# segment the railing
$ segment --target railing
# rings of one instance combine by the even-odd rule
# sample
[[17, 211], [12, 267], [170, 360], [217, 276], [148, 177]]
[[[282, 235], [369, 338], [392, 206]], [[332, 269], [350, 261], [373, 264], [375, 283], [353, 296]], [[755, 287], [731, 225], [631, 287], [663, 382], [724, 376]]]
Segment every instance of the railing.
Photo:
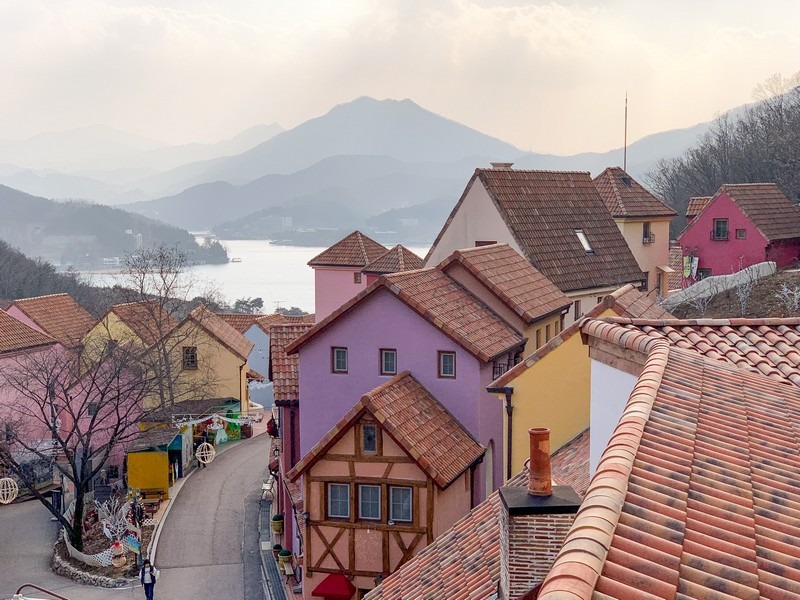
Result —
[[645, 244], [653, 244], [655, 241], [655, 237], [654, 233], [650, 233], [649, 235], [643, 235], [642, 243]]
[[729, 238], [727, 230], [723, 235], [722, 233], [718, 234], [716, 231], [712, 230], [710, 233], [710, 239], [713, 241], [727, 241]]
[[40, 592], [48, 594], [54, 598], [58, 600], [70, 600], [63, 596], [57, 594], [39, 586], [34, 584], [26, 583], [18, 588], [15, 594], [14, 598], [23, 598], [21, 595], [23, 591], [27, 588], [31, 588]]
[[494, 363], [493, 368], [493, 379], [496, 379], [501, 376], [514, 366], [519, 363], [521, 359], [511, 361], [507, 362], [498, 362]]

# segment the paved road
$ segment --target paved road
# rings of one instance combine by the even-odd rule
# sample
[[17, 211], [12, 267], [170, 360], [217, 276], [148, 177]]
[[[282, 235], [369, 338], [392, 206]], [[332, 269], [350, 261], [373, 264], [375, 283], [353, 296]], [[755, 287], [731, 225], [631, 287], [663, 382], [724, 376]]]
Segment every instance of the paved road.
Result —
[[[265, 477], [269, 439], [265, 434], [252, 439], [234, 443], [218, 456], [208, 468], [195, 473], [186, 480], [164, 524], [155, 560], [163, 574], [156, 587], [156, 600], [189, 600], [197, 598], [214, 598], [264, 600], [261, 586], [256, 524], [260, 484]], [[33, 501], [0, 507], [0, 599], [10, 598], [21, 583], [34, 583], [74, 600], [127, 600], [144, 598], [140, 588], [107, 590], [82, 586], [51, 573], [49, 562], [58, 526], [49, 520], [49, 514], [40, 503]]]
[[260, 557], [253, 543], [253, 535], [257, 536], [256, 525], [249, 522], [245, 530], [245, 516], [257, 513], [260, 486], [267, 473], [267, 454], [269, 450], [269, 436], [260, 435], [220, 454], [208, 468], [198, 471], [186, 481], [171, 510], [162, 530], [155, 559], [156, 564], [163, 573], [157, 587], [159, 600], [206, 598], [219, 598], [264, 600], [260, 580]]

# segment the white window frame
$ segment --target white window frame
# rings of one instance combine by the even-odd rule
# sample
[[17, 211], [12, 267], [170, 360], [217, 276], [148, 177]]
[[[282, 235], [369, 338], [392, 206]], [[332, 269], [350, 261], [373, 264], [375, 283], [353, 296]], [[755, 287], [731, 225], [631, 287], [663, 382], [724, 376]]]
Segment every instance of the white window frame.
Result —
[[[331, 483], [327, 483], [327, 516], [330, 518], [338, 518], [350, 519], [350, 484]], [[334, 514], [332, 508], [332, 504], [334, 500], [333, 495], [334, 497], [333, 490], [335, 489], [346, 492], [345, 504], [346, 510], [346, 514]], [[341, 502], [341, 499], [337, 499], [337, 502]]]
[[[448, 351], [438, 351], [438, 363], [437, 367], [438, 371], [438, 376], [441, 378], [445, 378], [452, 379], [456, 378], [456, 353]], [[444, 356], [452, 356], [452, 373], [445, 373], [444, 366]]]
[[[413, 522], [413, 495], [414, 491], [412, 487], [400, 486], [389, 486], [389, 520], [395, 522], [402, 522], [404, 523]], [[394, 494], [401, 490], [408, 491], [409, 496], [408, 509], [408, 517], [407, 519], [399, 517], [395, 513], [395, 505]]]
[[[380, 521], [382, 517], [381, 512], [381, 485], [359, 484], [358, 489], [358, 503], [359, 519], [378, 521]], [[365, 513], [364, 507], [365, 489], [373, 490], [377, 490], [377, 503], [371, 500], [370, 499], [369, 506], [372, 507], [377, 508], [377, 516], [366, 516]]]
[[[349, 367], [349, 355], [347, 347], [332, 347], [332, 371], [335, 373], [339, 373], [344, 374], [348, 373]], [[338, 364], [339, 355], [343, 355], [344, 361], [344, 369], [340, 368]]]
[[[397, 353], [396, 349], [386, 348], [380, 349], [380, 361], [381, 359], [380, 369], [381, 375], [392, 376], [397, 374]], [[389, 354], [393, 356], [393, 370], [386, 369], [386, 358]]]
[[587, 237], [582, 229], [575, 229], [575, 233], [579, 240], [584, 250], [587, 254], [591, 254], [595, 252], [594, 251]]

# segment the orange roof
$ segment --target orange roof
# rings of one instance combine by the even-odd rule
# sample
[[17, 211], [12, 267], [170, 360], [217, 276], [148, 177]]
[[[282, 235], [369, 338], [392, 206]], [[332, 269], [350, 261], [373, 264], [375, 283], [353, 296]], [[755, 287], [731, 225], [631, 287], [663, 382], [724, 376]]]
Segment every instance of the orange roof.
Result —
[[535, 351], [490, 384], [489, 388], [500, 388], [508, 385], [520, 375], [562, 344], [580, 330], [581, 326], [586, 320], [598, 316], [610, 308], [614, 313], [632, 317], [652, 315], [663, 315], [668, 318], [673, 316], [659, 307], [652, 299], [641, 292], [634, 286], [630, 284], [619, 289], [607, 296], [587, 314], [585, 318], [574, 323]]
[[370, 263], [361, 270], [365, 273], [378, 274], [385, 274], [394, 273], [424, 268], [424, 260], [402, 245], [398, 244]]
[[286, 353], [286, 347], [293, 341], [311, 328], [312, 324], [280, 324], [269, 326], [270, 344], [270, 379], [273, 383], [273, 392], [275, 401], [277, 405], [290, 402], [297, 402], [299, 398], [299, 355]]
[[666, 339], [675, 347], [694, 350], [711, 359], [730, 363], [745, 369], [763, 374], [776, 381], [793, 384], [800, 387], [800, 318], [747, 319], [677, 319], [655, 320], [610, 318], [584, 322], [583, 333], [596, 336], [603, 332], [616, 330], [620, 336], [627, 332], [641, 333], [649, 338]]
[[494, 244], [486, 246], [457, 250], [437, 267], [446, 273], [449, 266], [456, 263], [461, 265], [480, 281], [509, 307], [529, 324], [537, 320], [569, 307], [573, 301], [564, 294], [548, 279], [536, 269], [523, 257], [507, 244]]
[[443, 490], [482, 457], [485, 450], [446, 408], [427, 391], [408, 371], [404, 371], [366, 394], [361, 399], [303, 458], [286, 476], [293, 481], [324, 456], [330, 447], [343, 436], [357, 418], [366, 410], [378, 420], [382, 429], [387, 432], [434, 482]]
[[[503, 169], [477, 169], [433, 244], [432, 249], [438, 244], [474, 183], [479, 180], [486, 190], [495, 207], [527, 259], [562, 291], [586, 289], [643, 281], [644, 276], [628, 246], [600, 196], [588, 172], [558, 172]], [[576, 231], [582, 231], [591, 248], [589, 252], [585, 250]]]
[[668, 274], [668, 286], [669, 290], [676, 290], [681, 289], [683, 281], [683, 251], [681, 245], [677, 243], [671, 243], [669, 250], [669, 267], [673, 269], [673, 272]]
[[192, 320], [229, 349], [241, 359], [246, 361], [254, 346], [254, 344], [240, 333], [219, 316], [214, 313], [203, 305], [198, 305], [184, 321]]
[[79, 344], [82, 338], [94, 325], [95, 319], [68, 294], [63, 293], [16, 300], [12, 303], [38, 326], [48, 334], [66, 346], [73, 346]]
[[430, 323], [483, 362], [487, 362], [497, 356], [524, 344], [525, 338], [458, 283], [436, 268], [430, 268], [381, 276], [367, 288], [332, 313], [287, 347], [287, 353], [296, 352], [302, 345], [333, 323], [340, 316], [348, 312], [370, 295], [380, 290], [388, 290]]
[[156, 301], [138, 301], [114, 305], [110, 308], [107, 314], [112, 312], [124, 323], [148, 346], [154, 344], [160, 337], [165, 335], [173, 329], [177, 323], [167, 309]]
[[[314, 312], [309, 314], [299, 315], [281, 315], [286, 323], [303, 324], [314, 324], [316, 320]], [[268, 323], [272, 324], [273, 322]], [[267, 317], [263, 318], [266, 319]]]
[[664, 203], [649, 192], [620, 167], [609, 167], [596, 177], [593, 181], [606, 206], [613, 217], [634, 217], [638, 218], [649, 217], [674, 217], [677, 213]]
[[586, 317], [597, 317], [610, 308], [617, 316], [624, 317], [650, 319], [658, 319], [673, 318], [673, 315], [661, 307], [652, 296], [646, 294], [633, 285], [629, 284], [620, 288], [611, 294], [605, 296], [601, 302], [594, 307], [587, 313]]
[[254, 324], [261, 318], [265, 316], [261, 314], [243, 313], [215, 313], [224, 321], [240, 333], [243, 334]]
[[311, 267], [324, 266], [364, 267], [388, 251], [386, 247], [373, 240], [359, 231], [356, 230], [312, 259], [307, 263]]
[[36, 349], [56, 344], [57, 340], [45, 334], [38, 331], [0, 310], [0, 353], [17, 352], [25, 350]]
[[685, 216], [689, 218], [695, 217], [701, 213], [711, 200], [713, 196], [699, 196], [695, 197], [690, 197]]
[[579, 496], [583, 497], [589, 485], [590, 479], [589, 475], [590, 447], [590, 430], [587, 429], [563, 446], [551, 456], [551, 467], [552, 479], [559, 485], [571, 486]]
[[800, 491], [795, 484], [800, 474], [800, 454], [795, 433], [800, 425], [800, 390], [771, 378], [637, 332], [608, 328], [598, 334], [608, 342], [647, 354], [645, 366], [603, 455], [566, 541], [539, 593], [539, 600], [606, 598], [800, 598], [800, 542]]

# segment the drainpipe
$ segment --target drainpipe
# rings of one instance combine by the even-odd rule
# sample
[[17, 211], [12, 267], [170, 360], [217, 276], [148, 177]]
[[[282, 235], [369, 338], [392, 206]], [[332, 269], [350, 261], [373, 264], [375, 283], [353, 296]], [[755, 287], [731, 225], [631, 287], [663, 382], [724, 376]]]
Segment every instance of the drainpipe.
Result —
[[247, 363], [246, 362], [239, 366], [239, 393], [240, 411], [240, 415], [245, 412], [249, 413], [249, 401], [248, 404], [248, 410], [244, 412], [242, 405], [242, 371], [244, 367]]
[[505, 386], [503, 387], [491, 387], [487, 388], [487, 392], [495, 394], [503, 393], [505, 396], [507, 420], [507, 434], [505, 443], [506, 447], [506, 459], [507, 463], [506, 476], [507, 480], [512, 477], [512, 446], [513, 414], [513, 407], [511, 401], [511, 397], [515, 388], [511, 386]]

